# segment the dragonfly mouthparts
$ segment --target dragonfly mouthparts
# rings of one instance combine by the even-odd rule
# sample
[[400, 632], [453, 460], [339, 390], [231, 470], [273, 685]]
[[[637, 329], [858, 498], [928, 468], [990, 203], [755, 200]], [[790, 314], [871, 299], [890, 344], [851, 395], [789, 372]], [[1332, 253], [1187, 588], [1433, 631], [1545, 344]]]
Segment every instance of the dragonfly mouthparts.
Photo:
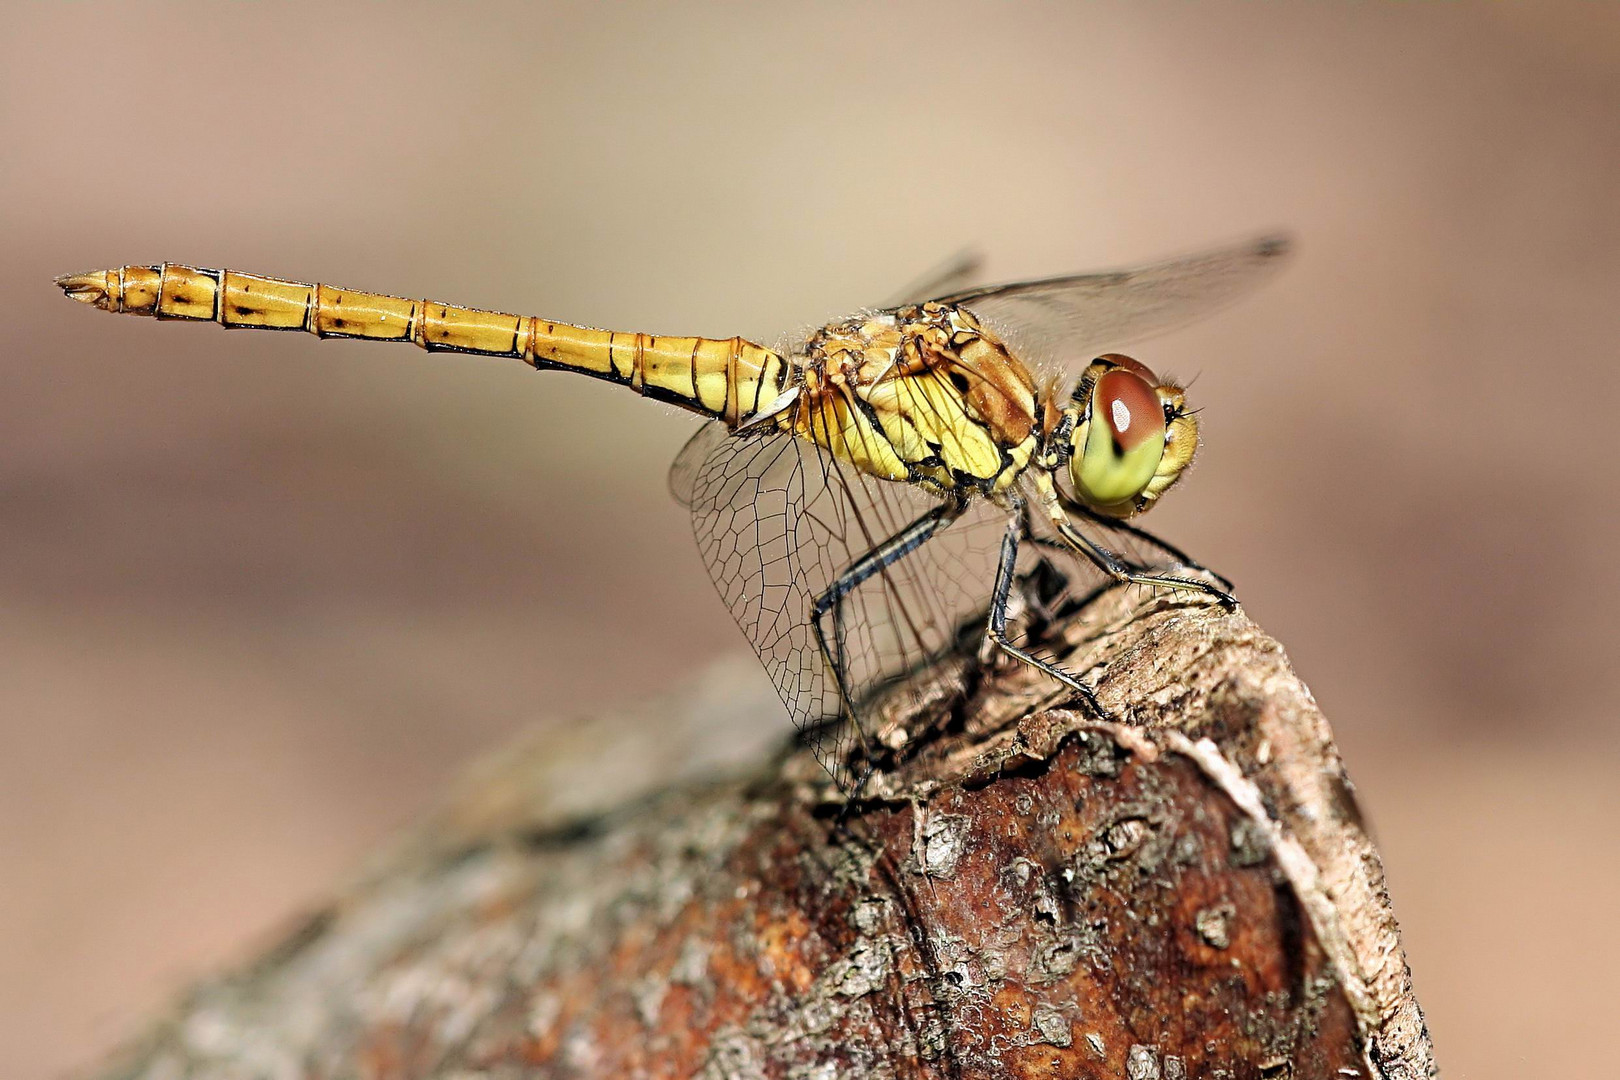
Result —
[[91, 304], [104, 309], [108, 306], [110, 298], [106, 271], [98, 271], [86, 273], [56, 277], [55, 282], [69, 298], [85, 304]]

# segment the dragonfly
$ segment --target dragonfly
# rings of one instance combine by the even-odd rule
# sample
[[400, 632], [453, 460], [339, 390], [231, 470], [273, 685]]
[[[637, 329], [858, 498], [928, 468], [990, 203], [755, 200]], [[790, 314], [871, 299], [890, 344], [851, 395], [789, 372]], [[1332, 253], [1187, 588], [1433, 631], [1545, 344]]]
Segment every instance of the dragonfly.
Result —
[[719, 594], [762, 662], [804, 741], [844, 795], [857, 799], [874, 769], [904, 751], [910, 736], [884, 727], [882, 701], [933, 696], [922, 675], [952, 654], [1000, 655], [1042, 672], [1099, 717], [1109, 717], [1091, 684], [1041, 651], [1032, 628], [1055, 595], [1089, 575], [1105, 587], [1133, 585], [1196, 594], [1230, 608], [1230, 583], [1135, 524], [1186, 472], [1199, 446], [1199, 426], [1181, 385], [1115, 349], [1187, 324], [1234, 301], [1269, 276], [1287, 248], [1284, 239], [1266, 237], [1135, 268], [953, 289], [967, 268], [961, 265], [883, 308], [861, 311], [773, 347], [746, 340], [626, 332], [238, 272], [175, 264], [133, 265], [57, 278], [67, 297], [111, 312], [363, 340], [408, 342], [424, 349], [518, 359], [538, 370], [571, 372], [607, 381], [707, 418], [669, 470], [671, 492], [690, 511], [698, 547]]

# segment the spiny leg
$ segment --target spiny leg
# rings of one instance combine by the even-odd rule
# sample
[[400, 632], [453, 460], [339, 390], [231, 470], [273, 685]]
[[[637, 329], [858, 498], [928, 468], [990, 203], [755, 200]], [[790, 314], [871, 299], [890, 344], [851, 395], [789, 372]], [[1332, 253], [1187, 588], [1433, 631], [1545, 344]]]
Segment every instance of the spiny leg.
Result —
[[[914, 552], [940, 531], [960, 517], [967, 507], [963, 500], [952, 500], [938, 505], [886, 540], [878, 544], [848, 566], [828, 588], [816, 598], [811, 610], [811, 622], [823, 660], [832, 671], [841, 703], [861, 743], [864, 768], [850, 794], [850, 804], [858, 798], [874, 767], [874, 757], [856, 712], [843, 657], [844, 635], [842, 625], [843, 601], [855, 590], [867, 581]], [[830, 611], [832, 615], [833, 641], [829, 644], [823, 621]]]
[[1127, 534], [1163, 552], [1178, 565], [1210, 574], [1229, 592], [1234, 588], [1233, 582], [1225, 576], [1193, 559], [1178, 547], [1150, 532], [1126, 521], [1102, 516], [1080, 503], [1059, 493], [1063, 509], [1070, 514]]
[[1022, 648], [1011, 641], [1007, 634], [1007, 611], [1009, 599], [1016, 576], [1016, 567], [1020, 542], [1027, 528], [1027, 519], [1020, 499], [1002, 541], [987, 627], [987, 636], [994, 645], [1013, 658], [1042, 672], [1077, 692], [1095, 715], [1103, 719], [1112, 719], [1109, 713], [1102, 708], [1092, 688], [1085, 684], [1074, 674]]
[[1060, 511], [1054, 515], [1054, 525], [1062, 536], [1074, 549], [1088, 558], [1117, 582], [1196, 591], [1210, 596], [1228, 610], [1235, 610], [1238, 602], [1229, 592], [1205, 580], [1141, 571], [1133, 568], [1115, 554], [1084, 535]]
[[[1034, 579], [1042, 567], [1055, 579], [1059, 586], [1053, 595], [1063, 592], [1070, 585], [1070, 575], [1061, 568], [1058, 562], [1048, 556], [1046, 552], [1061, 552], [1068, 560], [1073, 558], [1072, 549], [1065, 543], [1057, 539], [1044, 536], [1035, 530], [1028, 500], [1020, 499], [1016, 503], [1018, 515], [1022, 523], [1021, 543], [1027, 543], [1040, 550], [1038, 566], [1025, 575], [1026, 579]], [[1055, 612], [1046, 606], [1044, 598], [1025, 589], [1025, 598], [1037, 616], [1048, 622], [1054, 621]]]

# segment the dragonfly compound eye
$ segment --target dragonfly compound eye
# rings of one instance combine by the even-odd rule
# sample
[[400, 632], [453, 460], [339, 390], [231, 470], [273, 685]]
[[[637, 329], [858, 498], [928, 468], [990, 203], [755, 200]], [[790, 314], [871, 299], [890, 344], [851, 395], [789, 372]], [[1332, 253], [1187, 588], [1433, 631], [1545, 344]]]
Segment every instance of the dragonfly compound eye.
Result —
[[1150, 386], [1158, 386], [1159, 380], [1152, 370], [1139, 361], [1127, 355], [1116, 353], [1109, 353], [1096, 358], [1099, 364], [1132, 372], [1141, 377]]
[[1070, 461], [1071, 478], [1079, 495], [1090, 506], [1104, 512], [1129, 512], [1134, 502], [1154, 480], [1165, 452], [1167, 431], [1165, 407], [1155, 387], [1134, 370], [1119, 366], [1102, 373], [1093, 385], [1088, 420], [1076, 430], [1074, 452]]

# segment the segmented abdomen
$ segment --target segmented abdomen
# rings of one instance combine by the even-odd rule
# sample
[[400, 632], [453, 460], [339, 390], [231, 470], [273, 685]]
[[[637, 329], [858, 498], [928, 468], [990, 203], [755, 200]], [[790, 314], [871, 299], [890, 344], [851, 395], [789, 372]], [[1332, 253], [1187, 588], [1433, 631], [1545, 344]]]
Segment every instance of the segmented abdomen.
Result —
[[658, 336], [602, 330], [548, 320], [267, 277], [166, 263], [158, 266], [130, 266], [61, 278], [58, 283], [70, 297], [110, 311], [155, 317], [217, 322], [225, 327], [304, 331], [320, 336], [410, 342], [429, 350], [518, 358], [535, 367], [568, 370], [628, 386], [635, 391], [717, 418], [735, 428], [772, 403], [786, 385], [789, 364], [777, 353], [741, 338], [718, 339]]

